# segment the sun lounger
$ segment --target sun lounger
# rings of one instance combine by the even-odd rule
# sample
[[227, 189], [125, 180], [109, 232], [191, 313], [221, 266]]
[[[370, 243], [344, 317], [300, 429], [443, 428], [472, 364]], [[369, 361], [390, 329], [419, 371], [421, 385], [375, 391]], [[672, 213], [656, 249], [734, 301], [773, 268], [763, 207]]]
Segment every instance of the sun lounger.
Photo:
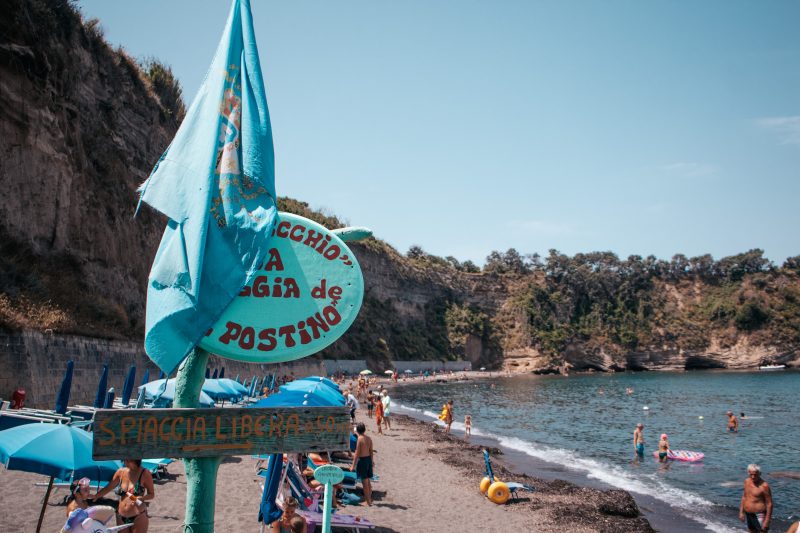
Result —
[[[351, 471], [343, 470], [344, 478], [341, 484], [346, 488], [352, 489], [356, 487], [358, 481], [356, 473]], [[319, 467], [330, 463], [326, 462], [316, 462], [309, 457], [307, 461], [308, 467], [314, 470]]]
[[[332, 528], [343, 529], [355, 532], [356, 531], [374, 529], [375, 525], [366, 518], [337, 513], [331, 515], [331, 524]], [[296, 513], [301, 516], [307, 521], [307, 533], [314, 533], [317, 525], [322, 525], [323, 519], [323, 513], [297, 510]]]
[[161, 479], [161, 477], [168, 474], [167, 466], [172, 463], [175, 459], [165, 458], [160, 458], [156, 459], [142, 459], [142, 467], [150, 471], [154, 479]]

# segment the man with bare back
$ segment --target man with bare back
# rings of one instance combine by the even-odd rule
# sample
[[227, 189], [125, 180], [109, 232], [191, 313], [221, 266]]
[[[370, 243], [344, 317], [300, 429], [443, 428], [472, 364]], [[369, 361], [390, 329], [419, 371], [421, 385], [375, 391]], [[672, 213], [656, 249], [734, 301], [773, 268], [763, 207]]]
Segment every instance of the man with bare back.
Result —
[[748, 477], [744, 482], [744, 486], [739, 513], [739, 519], [746, 523], [750, 533], [768, 532], [773, 508], [773, 504], [770, 487], [761, 477], [760, 467], [756, 464], [750, 464], [747, 469]]

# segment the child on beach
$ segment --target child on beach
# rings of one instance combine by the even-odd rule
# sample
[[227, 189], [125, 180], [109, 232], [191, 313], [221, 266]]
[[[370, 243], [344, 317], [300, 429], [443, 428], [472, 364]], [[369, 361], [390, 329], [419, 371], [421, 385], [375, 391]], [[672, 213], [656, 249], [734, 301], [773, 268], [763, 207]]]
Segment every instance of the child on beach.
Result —
[[658, 453], [659, 461], [663, 463], [667, 461], [668, 453], [670, 451], [667, 434], [662, 434], [659, 443]]
[[465, 440], [467, 440], [471, 435], [471, 416], [472, 415], [468, 414], [465, 417], [464, 426], [465, 424]]
[[376, 421], [377, 423], [377, 430], [379, 434], [383, 434], [382, 429], [383, 418], [384, 410], [383, 404], [379, 396], [376, 395], [374, 400]]

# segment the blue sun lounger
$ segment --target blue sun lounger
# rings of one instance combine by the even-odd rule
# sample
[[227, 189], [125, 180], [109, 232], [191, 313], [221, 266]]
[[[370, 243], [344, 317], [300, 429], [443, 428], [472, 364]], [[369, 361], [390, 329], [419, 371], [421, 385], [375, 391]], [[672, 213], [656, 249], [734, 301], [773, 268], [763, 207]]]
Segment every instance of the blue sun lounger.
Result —
[[[535, 491], [534, 487], [520, 483], [504, 481], [509, 490], [510, 495], [514, 500], [518, 500], [518, 490]], [[483, 450], [487, 475], [490, 480], [490, 483], [494, 483], [497, 479], [493, 474], [491, 466], [490, 456], [488, 450]]]

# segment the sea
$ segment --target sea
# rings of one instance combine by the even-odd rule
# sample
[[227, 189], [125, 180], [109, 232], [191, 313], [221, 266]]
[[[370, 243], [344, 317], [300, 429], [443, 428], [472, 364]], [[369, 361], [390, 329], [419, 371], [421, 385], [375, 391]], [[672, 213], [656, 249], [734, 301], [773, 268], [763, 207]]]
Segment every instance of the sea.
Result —
[[[757, 463], [771, 487], [774, 500], [773, 531], [783, 531], [800, 518], [800, 480], [790, 476], [800, 476], [800, 371], [767, 372], [692, 371], [688, 372], [649, 372], [555, 376], [491, 377], [479, 380], [440, 382], [427, 381], [399, 388], [392, 393], [395, 411], [435, 423], [445, 400], [454, 400], [454, 435], [463, 435], [465, 414], [472, 415], [472, 442], [501, 447], [507, 460], [517, 470], [545, 479], [563, 479], [600, 488], [618, 488], [630, 491], [655, 529], [668, 533], [700, 531], [728, 532], [746, 530], [737, 517], [747, 465]], [[662, 432], [667, 434], [671, 448], [704, 452], [704, 461], [696, 463], [670, 462], [662, 465], [652, 456]], [[631, 439], [637, 422], [643, 422], [646, 449], [644, 461], [636, 459]], [[744, 413], [738, 434], [727, 432], [727, 410]]]

